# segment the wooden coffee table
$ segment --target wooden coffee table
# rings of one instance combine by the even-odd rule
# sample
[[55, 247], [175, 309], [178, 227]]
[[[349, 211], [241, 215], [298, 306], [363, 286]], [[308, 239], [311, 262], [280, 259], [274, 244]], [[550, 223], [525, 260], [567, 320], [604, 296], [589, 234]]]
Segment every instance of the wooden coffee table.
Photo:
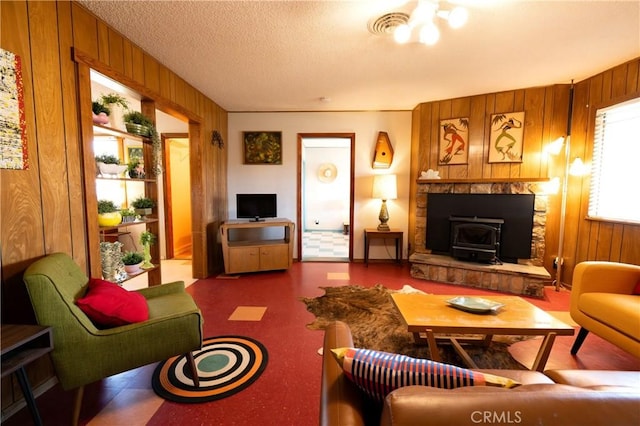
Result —
[[[555, 339], [557, 335], [574, 335], [574, 328], [560, 321], [522, 298], [515, 296], [478, 296], [504, 305], [495, 312], [479, 314], [467, 312], [450, 306], [446, 301], [459, 296], [445, 295], [429, 295], [396, 293], [391, 296], [408, 329], [413, 334], [417, 343], [428, 343], [433, 361], [441, 361], [437, 347], [438, 341], [445, 341], [451, 344], [470, 368], [478, 368], [462, 345], [478, 344], [488, 347], [494, 335], [544, 336], [543, 340], [531, 370], [543, 371]], [[468, 335], [481, 335], [474, 338]]]

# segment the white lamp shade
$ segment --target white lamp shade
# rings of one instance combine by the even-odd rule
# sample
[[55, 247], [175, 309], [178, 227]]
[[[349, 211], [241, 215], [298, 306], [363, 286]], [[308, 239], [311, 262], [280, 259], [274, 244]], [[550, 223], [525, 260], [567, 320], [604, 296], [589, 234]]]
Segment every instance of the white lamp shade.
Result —
[[372, 198], [386, 200], [391, 200], [397, 198], [397, 179], [395, 174], [382, 174], [380, 175], [374, 175], [373, 181]]
[[569, 174], [573, 176], [584, 176], [588, 174], [589, 174], [590, 170], [588, 166], [582, 161], [580, 157], [578, 157], [574, 159], [570, 166], [569, 173]]

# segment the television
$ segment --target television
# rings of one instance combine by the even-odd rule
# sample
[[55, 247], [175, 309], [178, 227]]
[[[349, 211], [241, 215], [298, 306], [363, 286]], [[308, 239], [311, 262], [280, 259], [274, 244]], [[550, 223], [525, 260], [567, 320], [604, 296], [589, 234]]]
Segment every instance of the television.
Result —
[[238, 219], [250, 219], [257, 222], [262, 221], [266, 218], [273, 218], [277, 217], [277, 194], [236, 194], [236, 215]]

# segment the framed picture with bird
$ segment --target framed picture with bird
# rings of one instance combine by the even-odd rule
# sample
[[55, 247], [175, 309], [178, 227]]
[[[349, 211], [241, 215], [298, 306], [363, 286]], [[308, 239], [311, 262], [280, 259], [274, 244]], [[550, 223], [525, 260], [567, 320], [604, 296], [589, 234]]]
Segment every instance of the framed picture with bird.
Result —
[[491, 115], [491, 124], [489, 154], [488, 163], [507, 163], [522, 162], [524, 123], [525, 112], [516, 112], [514, 113], [503, 113]]
[[440, 120], [439, 148], [438, 165], [450, 165], [467, 164], [468, 160], [468, 148], [469, 118], [455, 118]]

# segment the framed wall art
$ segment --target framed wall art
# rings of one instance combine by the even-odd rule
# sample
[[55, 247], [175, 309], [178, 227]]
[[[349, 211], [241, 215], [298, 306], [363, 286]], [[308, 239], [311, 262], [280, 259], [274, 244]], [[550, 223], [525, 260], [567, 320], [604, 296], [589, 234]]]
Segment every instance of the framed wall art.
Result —
[[244, 160], [244, 164], [263, 164], [282, 165], [282, 132], [276, 131], [250, 131], [248, 132], [243, 132]]
[[21, 60], [20, 56], [0, 48], [0, 113], [2, 117], [0, 121], [0, 168], [7, 169], [23, 170], [29, 168], [27, 145], [26, 122], [23, 93], [23, 81], [21, 71]]
[[440, 121], [439, 150], [439, 165], [446, 165], [467, 164], [468, 160], [468, 134], [469, 118], [453, 118]]
[[141, 146], [131, 146], [127, 147], [127, 161], [129, 162], [133, 160], [143, 161], [143, 147]]
[[491, 127], [489, 154], [488, 163], [503, 163], [522, 162], [523, 138], [524, 112], [518, 112], [514, 113], [493, 114], [491, 117]]

